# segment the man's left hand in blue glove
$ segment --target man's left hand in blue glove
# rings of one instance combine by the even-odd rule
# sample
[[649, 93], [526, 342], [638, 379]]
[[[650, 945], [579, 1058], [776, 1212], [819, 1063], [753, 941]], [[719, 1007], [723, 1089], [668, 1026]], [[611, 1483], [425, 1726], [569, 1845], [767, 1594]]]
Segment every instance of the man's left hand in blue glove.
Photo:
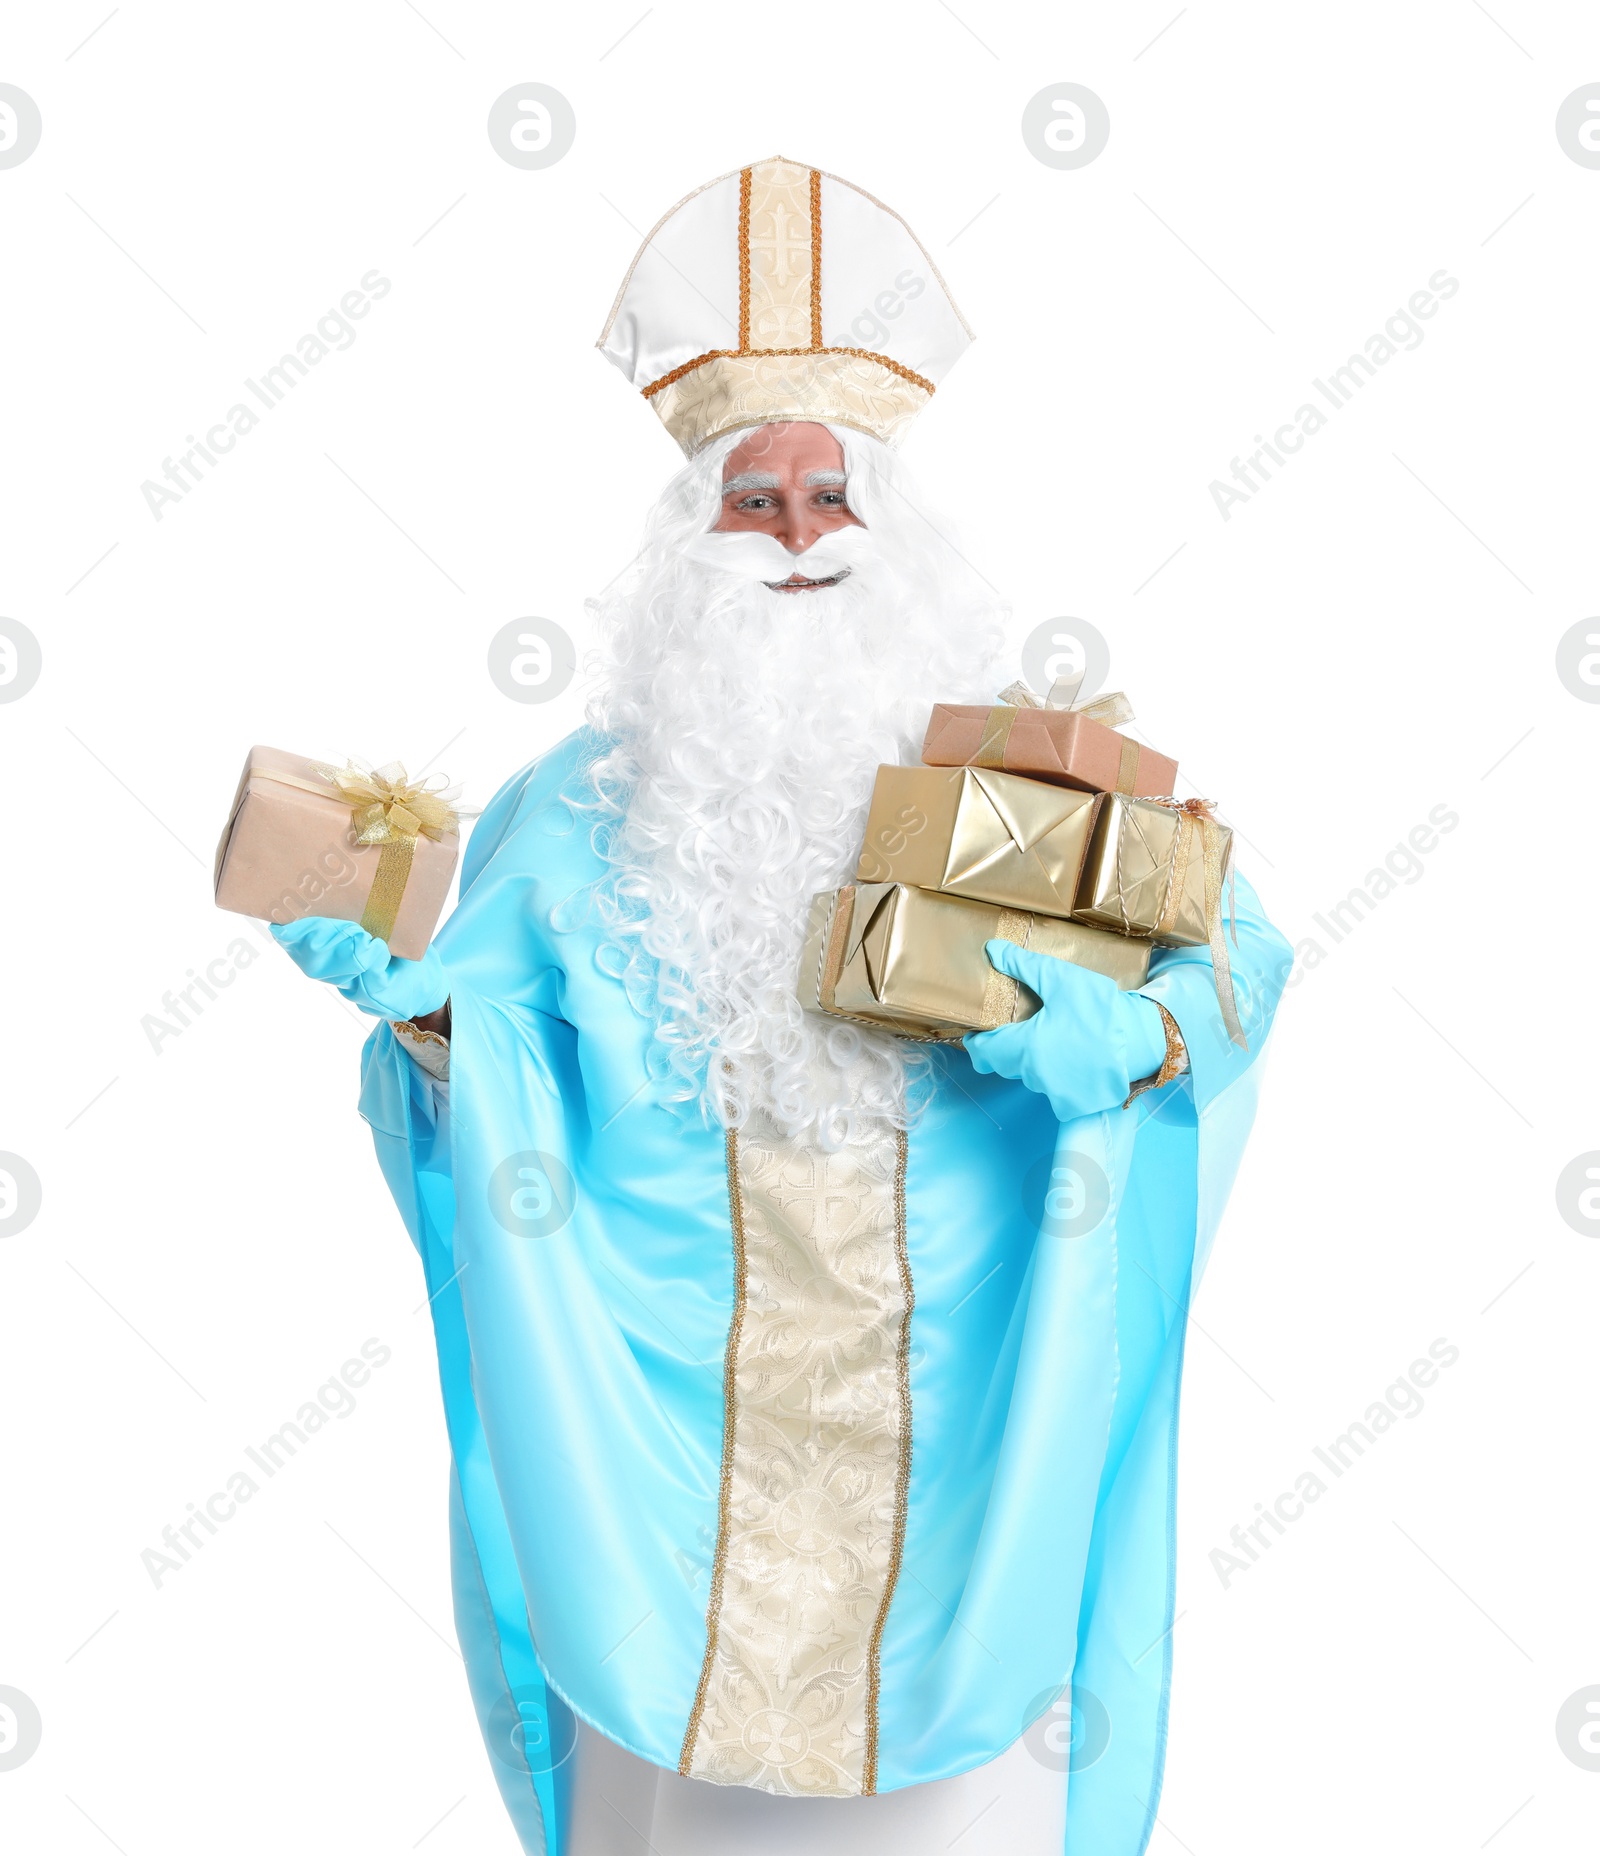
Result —
[[1138, 993], [1121, 991], [1110, 978], [1064, 960], [996, 939], [985, 944], [992, 965], [1040, 995], [1043, 1008], [1023, 1021], [968, 1036], [963, 1042], [977, 1071], [1015, 1079], [1046, 1097], [1061, 1121], [1125, 1105], [1133, 1085], [1154, 1075], [1163, 1067], [1167, 1046], [1162, 1009]]
[[393, 1020], [412, 1021], [441, 1009], [449, 998], [450, 986], [442, 961], [431, 944], [419, 961], [392, 957], [386, 943], [373, 937], [355, 922], [308, 916], [286, 925], [272, 924], [271, 933], [299, 968], [310, 977], [333, 985], [340, 994], [364, 1012]]

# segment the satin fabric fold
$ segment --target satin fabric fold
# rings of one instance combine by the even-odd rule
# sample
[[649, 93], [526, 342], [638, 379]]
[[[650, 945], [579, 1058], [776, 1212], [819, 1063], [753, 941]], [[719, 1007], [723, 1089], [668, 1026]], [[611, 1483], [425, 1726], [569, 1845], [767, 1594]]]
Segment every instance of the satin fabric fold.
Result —
[[[364, 1050], [362, 1110], [429, 1283], [452, 1456], [452, 1543], [458, 1626], [494, 1770], [525, 1849], [562, 1852], [573, 1715], [656, 1766], [675, 1768], [704, 1656], [724, 1417], [723, 1366], [735, 1286], [723, 1134], [666, 1105], [646, 1066], [651, 1028], [628, 1006], [587, 896], [604, 868], [569, 800], [599, 740], [575, 735], [507, 784], [476, 825], [463, 864], [461, 901], [436, 941], [451, 977], [453, 1028], [448, 1118], [385, 1024]], [[1232, 964], [1253, 1055], [1232, 1045], [1220, 1020], [1207, 948], [1159, 949], [1143, 991], [1170, 1009], [1191, 1049], [1191, 1074], [1121, 1110], [1059, 1124], [1046, 1101], [1016, 1082], [976, 1074], [960, 1048], [938, 1049], [933, 1100], [909, 1133], [904, 1228], [916, 1300], [910, 1328], [911, 1448], [903, 1563], [882, 1637], [877, 1788], [886, 1791], [958, 1773], [996, 1757], [1073, 1683], [1086, 1719], [1109, 1719], [1109, 1740], [1081, 1746], [1069, 1780], [1067, 1856], [1137, 1856], [1147, 1843], [1160, 1790], [1171, 1646], [1176, 1425], [1185, 1313], [1249, 1131], [1264, 1038], [1288, 968], [1289, 952], [1242, 881]]]

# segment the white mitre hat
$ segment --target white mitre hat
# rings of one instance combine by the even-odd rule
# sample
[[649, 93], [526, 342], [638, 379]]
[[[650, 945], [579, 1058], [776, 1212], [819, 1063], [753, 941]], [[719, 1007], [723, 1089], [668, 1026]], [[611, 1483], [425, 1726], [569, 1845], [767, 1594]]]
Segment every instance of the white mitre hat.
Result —
[[834, 176], [778, 156], [720, 177], [680, 201], [649, 233], [623, 283], [597, 346], [633, 381], [689, 457], [723, 432], [774, 421], [841, 423], [895, 444], [973, 337], [931, 258], [904, 221], [872, 196]]

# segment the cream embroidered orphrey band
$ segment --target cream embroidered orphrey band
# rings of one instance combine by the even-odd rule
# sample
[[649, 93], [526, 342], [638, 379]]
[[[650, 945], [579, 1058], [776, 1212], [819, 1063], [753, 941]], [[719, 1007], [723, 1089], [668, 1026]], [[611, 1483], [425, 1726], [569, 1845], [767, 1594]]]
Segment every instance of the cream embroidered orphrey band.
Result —
[[893, 440], [928, 401], [934, 383], [889, 357], [864, 349], [826, 346], [823, 341], [821, 172], [793, 162], [772, 160], [741, 170], [739, 212], [739, 345], [737, 350], [715, 349], [680, 366], [640, 389], [679, 443], [692, 452], [727, 430], [788, 418], [844, 424]]
[[831, 1154], [756, 1128], [726, 1139], [736, 1290], [725, 1361], [725, 1418], [717, 1545], [712, 1574], [703, 1669], [678, 1764], [682, 1774], [789, 1795], [854, 1796], [877, 1789], [879, 1649], [903, 1554], [911, 1442], [909, 1331], [914, 1298], [905, 1233], [906, 1136], [890, 1128]]

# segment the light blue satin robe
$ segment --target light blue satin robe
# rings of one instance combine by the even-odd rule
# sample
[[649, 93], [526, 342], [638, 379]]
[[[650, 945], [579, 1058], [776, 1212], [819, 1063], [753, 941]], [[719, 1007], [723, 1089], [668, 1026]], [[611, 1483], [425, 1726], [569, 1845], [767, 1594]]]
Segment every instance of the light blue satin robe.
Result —
[[[431, 1084], [382, 1024], [365, 1047], [361, 1111], [427, 1274], [453, 1462], [450, 1507], [456, 1618], [476, 1705], [505, 1801], [527, 1850], [561, 1855], [573, 1713], [654, 1765], [676, 1768], [703, 1661], [723, 1436], [723, 1361], [735, 1289], [723, 1133], [665, 1105], [645, 1066], [652, 1027], [629, 1006], [585, 893], [604, 868], [566, 799], [596, 738], [580, 732], [508, 782], [475, 826], [463, 863], [460, 902], [436, 940], [450, 976], [453, 1023], [447, 1126], [438, 1119]], [[909, 1133], [904, 1224], [915, 1295], [910, 1354], [912, 1450], [903, 1562], [880, 1647], [878, 1790], [941, 1778], [993, 1759], [1071, 1682], [1085, 1734], [1070, 1776], [1066, 1856], [1139, 1856], [1154, 1825], [1164, 1757], [1173, 1618], [1175, 1453], [1186, 1312], [1253, 1119], [1261, 1051], [1290, 962], [1289, 949], [1241, 881], [1232, 966], [1249, 1055], [1222, 1032], [1207, 949], [1158, 950], [1144, 992], [1171, 1011], [1190, 1049], [1190, 1074], [1131, 1107], [1058, 1124], [1047, 1101], [1018, 1082], [976, 1074], [960, 1047], [942, 1047], [933, 1100]], [[571, 1218], [549, 1237], [515, 1235], [495, 1216], [496, 1168], [534, 1152], [558, 1159], [573, 1181]], [[1038, 1229], [1051, 1162], [1069, 1152], [1096, 1162], [1110, 1183], [1110, 1208], [1094, 1230], [1067, 1238]]]

